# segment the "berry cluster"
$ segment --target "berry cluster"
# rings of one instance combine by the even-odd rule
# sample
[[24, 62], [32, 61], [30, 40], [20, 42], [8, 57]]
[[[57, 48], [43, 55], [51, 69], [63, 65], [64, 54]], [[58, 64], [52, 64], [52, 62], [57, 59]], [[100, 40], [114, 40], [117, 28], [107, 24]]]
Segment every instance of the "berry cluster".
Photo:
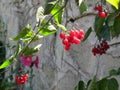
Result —
[[107, 12], [101, 7], [103, 6], [97, 5], [99, 6], [95, 6], [94, 9], [96, 11], [98, 11], [98, 15], [100, 18], [104, 18], [107, 17]]
[[16, 78], [15, 79], [18, 85], [24, 84], [28, 79], [28, 74], [23, 74], [25, 75], [16, 76]]
[[81, 30], [70, 30], [69, 33], [65, 33], [61, 32], [60, 35], [61, 40], [62, 38], [62, 43], [63, 43], [65, 47], [64, 46], [65, 50], [69, 50], [72, 43], [73, 44], [80, 44], [81, 43], [81, 39], [82, 41], [84, 37], [84, 30], [80, 29]]
[[103, 39], [102, 43], [101, 43], [92, 49], [92, 52], [94, 56], [97, 54], [101, 55], [106, 53], [106, 52], [109, 48], [109, 47], [108, 43], [104, 40]]

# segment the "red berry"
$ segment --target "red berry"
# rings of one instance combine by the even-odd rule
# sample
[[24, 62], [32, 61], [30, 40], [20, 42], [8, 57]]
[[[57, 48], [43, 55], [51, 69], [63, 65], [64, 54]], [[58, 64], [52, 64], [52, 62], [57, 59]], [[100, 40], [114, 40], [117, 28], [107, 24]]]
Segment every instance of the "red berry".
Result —
[[65, 45], [67, 45], [69, 42], [67, 38], [66, 38], [62, 40], [62, 43]]
[[75, 31], [74, 30], [70, 30], [70, 36], [75, 36]]
[[95, 6], [94, 9], [96, 11], [102, 11], [102, 6], [98, 5], [100, 6]]
[[84, 35], [84, 30], [80, 29], [79, 33], [83, 35]]
[[77, 37], [79, 34], [79, 30], [75, 30], [75, 36]]
[[80, 42], [80, 38], [79, 40], [78, 38], [74, 36], [73, 39], [73, 43], [78, 44], [80, 44], [81, 40]]
[[105, 18], [107, 16], [107, 12], [102, 11], [98, 13], [98, 16], [101, 18]]
[[99, 9], [98, 8], [96, 5], [94, 8], [95, 11]]
[[60, 34], [60, 38], [62, 39], [65, 38], [65, 35], [62, 31]]
[[70, 46], [65, 45], [64, 49], [65, 47], [65, 50], [70, 50]]
[[28, 77], [28, 74], [24, 74], [26, 75], [22, 75], [18, 77], [18, 75], [15, 79], [18, 85], [23, 84], [27, 81]]
[[102, 6], [98, 6], [98, 11], [101, 12], [102, 10]]
[[79, 34], [77, 38], [81, 40], [83, 40], [84, 39], [84, 35], [80, 34]]

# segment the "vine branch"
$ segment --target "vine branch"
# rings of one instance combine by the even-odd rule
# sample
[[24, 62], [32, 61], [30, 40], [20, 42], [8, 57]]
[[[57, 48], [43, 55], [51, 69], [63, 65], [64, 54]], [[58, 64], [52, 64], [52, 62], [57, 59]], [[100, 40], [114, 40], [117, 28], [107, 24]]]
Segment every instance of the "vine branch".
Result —
[[[64, 6], [61, 7], [56, 13], [51, 16], [48, 20], [36, 33], [33, 37], [28, 43], [25, 47], [26, 48], [22, 49], [20, 53], [22, 54], [31, 43], [39, 33], [41, 29], [47, 25], [50, 21], [50, 19], [51, 21], [53, 17], [62, 10], [66, 7], [68, 0], [66, 0]], [[37, 23], [40, 23], [40, 19], [39, 22]], [[39, 25], [38, 24], [38, 26], [39, 26]]]

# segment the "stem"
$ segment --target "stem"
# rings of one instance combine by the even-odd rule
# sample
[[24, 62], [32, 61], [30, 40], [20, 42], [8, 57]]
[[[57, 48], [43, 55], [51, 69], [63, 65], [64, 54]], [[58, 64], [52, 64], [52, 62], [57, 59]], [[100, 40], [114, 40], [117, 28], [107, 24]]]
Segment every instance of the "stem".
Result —
[[[77, 20], [87, 16], [95, 16], [97, 14], [95, 13], [88, 13], [84, 14], [78, 17], [73, 18], [74, 22]], [[69, 23], [71, 21], [69, 20], [66, 22]]]
[[112, 46], [120, 44], [120, 42], [116, 42], [112, 44], [109, 44], [109, 46]]
[[97, 64], [96, 75], [97, 76], [99, 68], [99, 62], [100, 56], [98, 56], [97, 59]]
[[47, 25], [54, 16], [66, 7], [68, 0], [66, 0], [65, 5], [60, 8], [56, 13], [51, 16], [48, 20], [36, 33], [33, 37], [24, 48], [25, 49], [22, 49], [20, 53], [22, 54], [25, 50], [31, 43], [39, 33], [41, 29]]

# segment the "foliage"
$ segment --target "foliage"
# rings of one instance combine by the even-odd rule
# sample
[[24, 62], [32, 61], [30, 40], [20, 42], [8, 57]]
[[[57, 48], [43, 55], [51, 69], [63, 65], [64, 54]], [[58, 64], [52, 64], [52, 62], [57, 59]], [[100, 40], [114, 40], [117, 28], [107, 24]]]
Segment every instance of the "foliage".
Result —
[[[94, 78], [88, 82], [90, 84], [86, 85], [85, 84], [83, 81], [79, 81], [78, 85], [76, 86], [74, 90], [119, 90], [119, 86], [117, 80], [116, 79], [111, 77], [112, 78], [109, 77], [108, 79], [107, 77], [103, 78], [100, 80], [95, 80], [97, 79], [95, 75]], [[78, 87], [79, 87], [79, 88], [78, 89]]]

